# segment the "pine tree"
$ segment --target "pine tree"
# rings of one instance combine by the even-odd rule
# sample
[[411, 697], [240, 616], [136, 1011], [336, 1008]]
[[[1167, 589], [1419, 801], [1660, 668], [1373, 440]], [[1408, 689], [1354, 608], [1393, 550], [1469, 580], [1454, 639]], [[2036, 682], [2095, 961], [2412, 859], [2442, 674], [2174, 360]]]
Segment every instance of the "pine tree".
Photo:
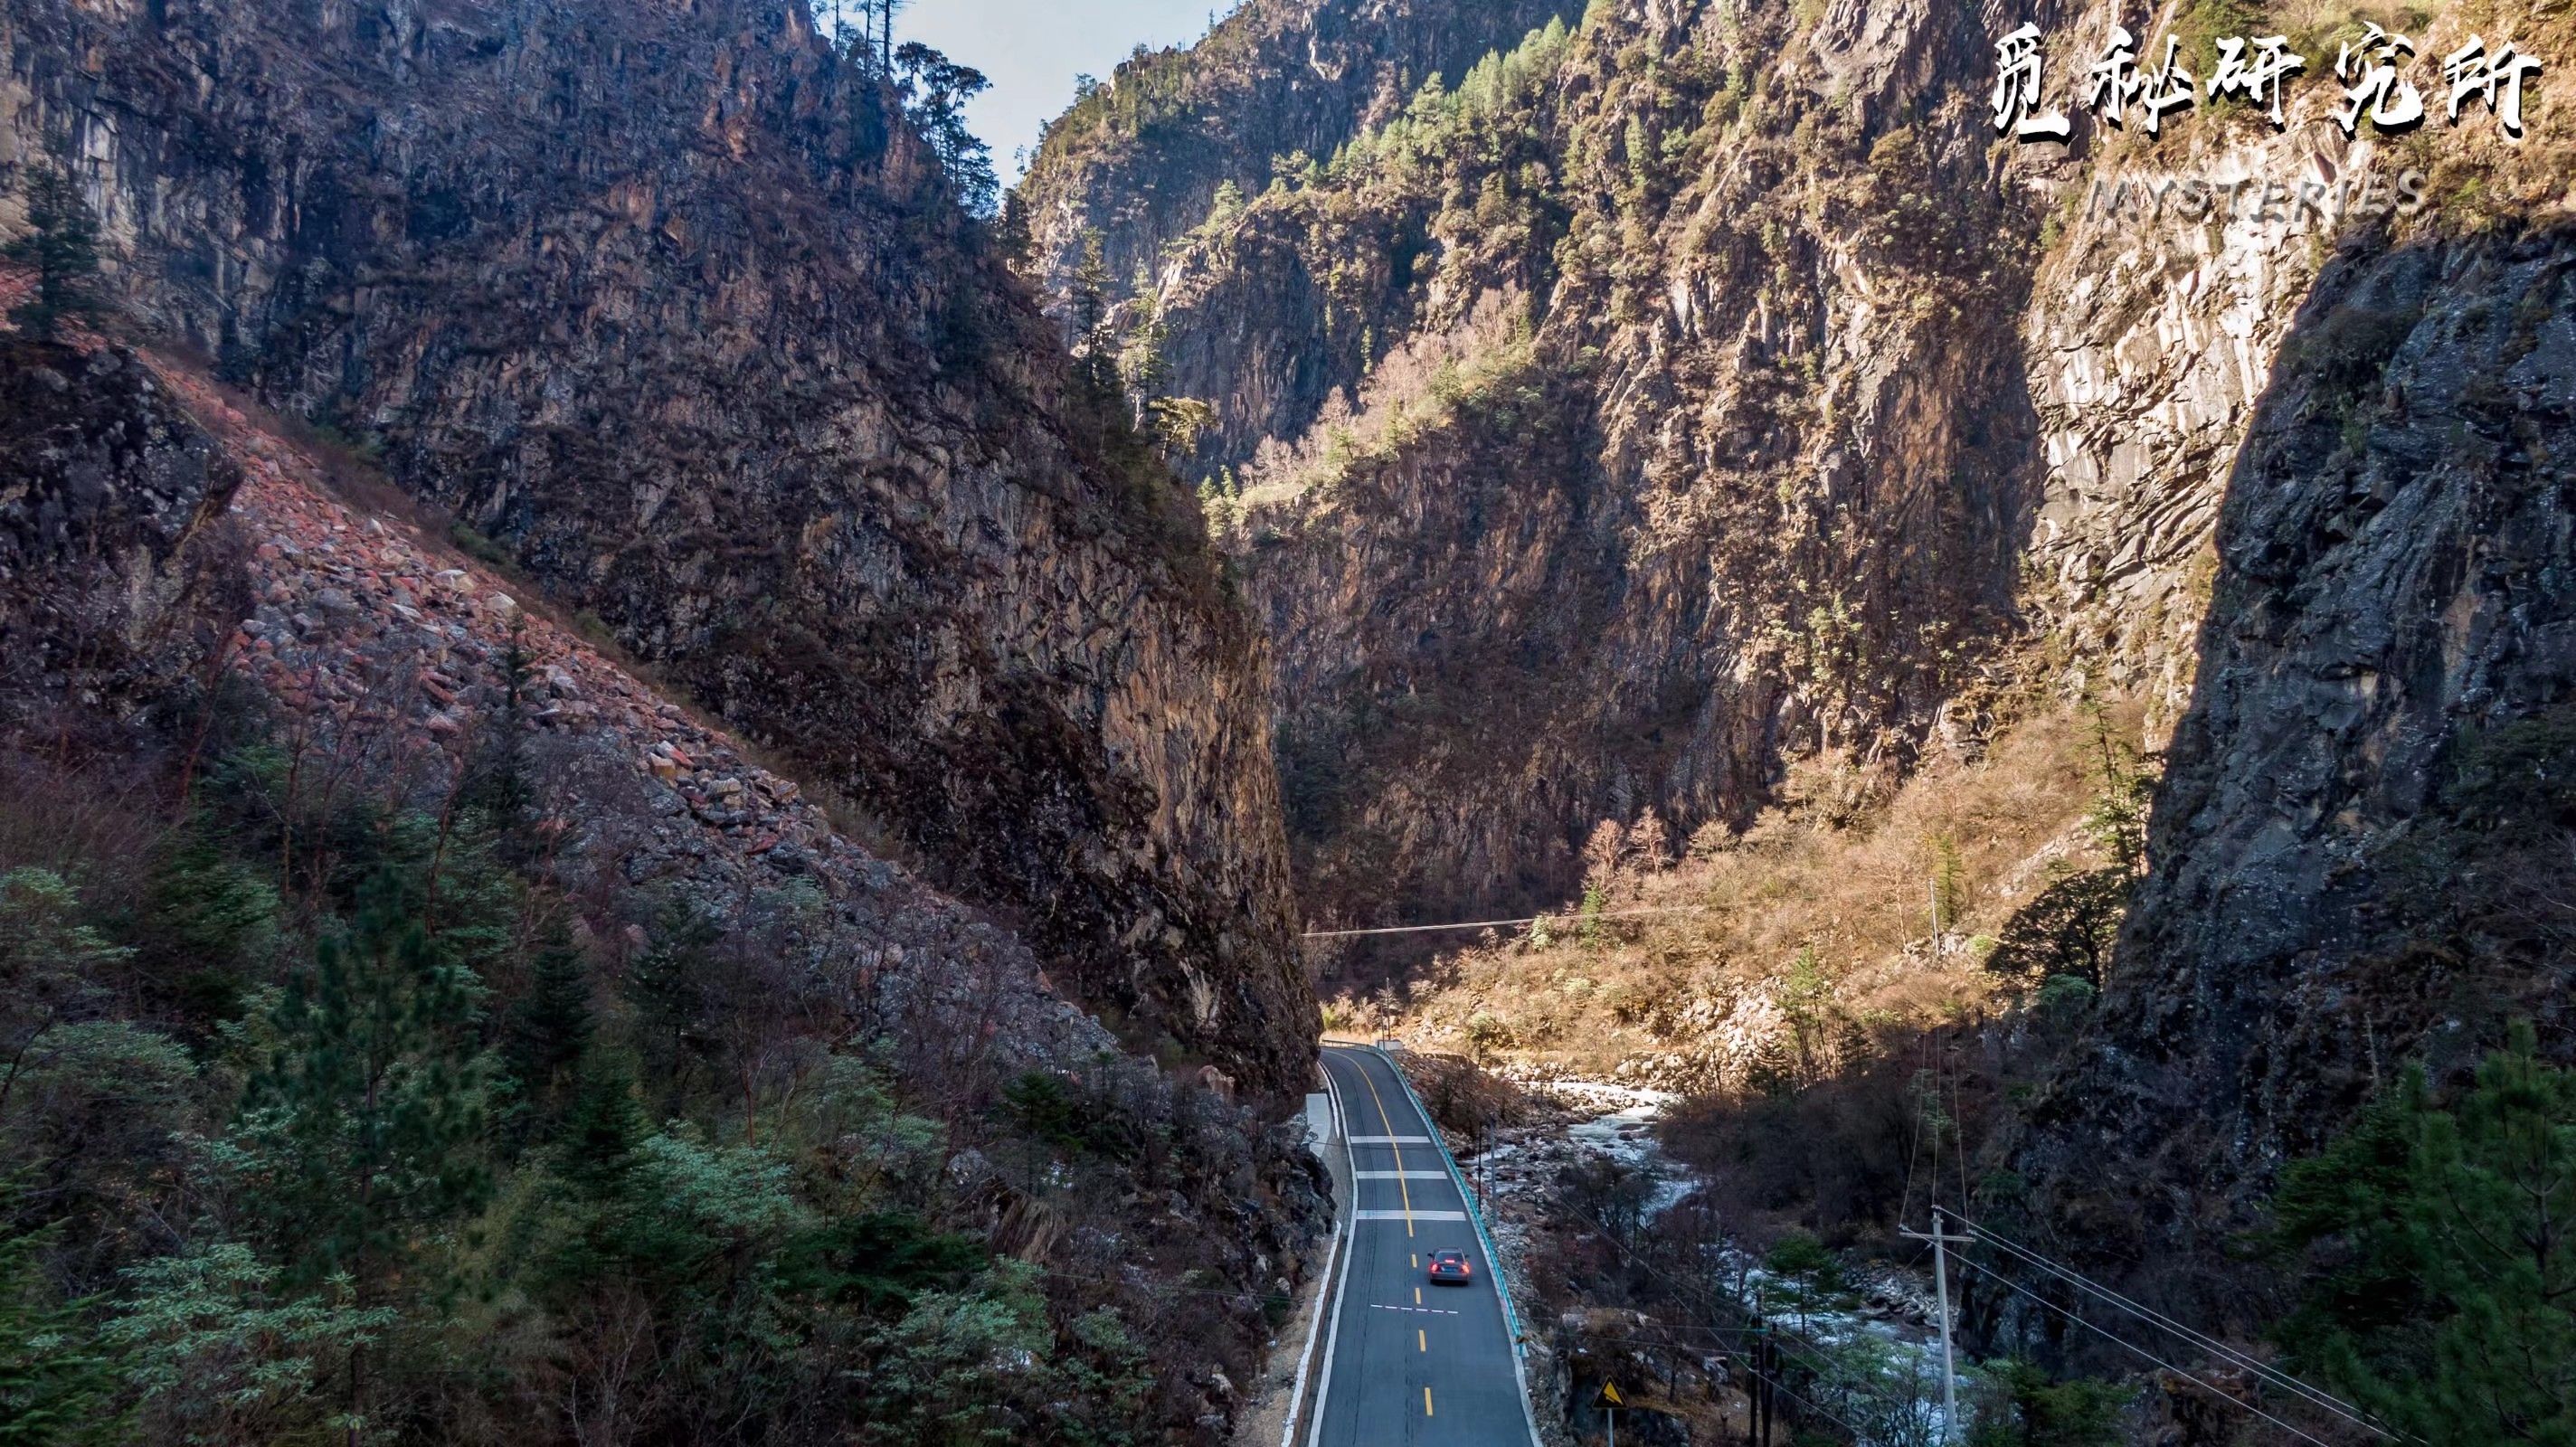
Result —
[[505, 689], [501, 707], [491, 713], [482, 728], [461, 789], [460, 803], [477, 815], [495, 837], [496, 851], [506, 861], [522, 863], [542, 852], [536, 829], [540, 800], [527, 745], [531, 734], [526, 707], [534, 664], [526, 649], [523, 629], [514, 626], [502, 658]]
[[1840, 1263], [1814, 1234], [1801, 1230], [1792, 1230], [1781, 1238], [1766, 1255], [1763, 1269], [1787, 1287], [1789, 1302], [1799, 1314], [1800, 1328], [1804, 1332], [1807, 1315], [1844, 1289]]
[[0, 1212], [0, 1447], [61, 1447], [123, 1440], [121, 1416], [111, 1410], [119, 1382], [115, 1361], [96, 1347], [93, 1333], [86, 1329], [81, 1304], [54, 1300], [43, 1278], [40, 1257], [51, 1233], [15, 1231], [6, 1226], [7, 1212]]
[[265, 872], [234, 858], [218, 845], [214, 824], [201, 814], [154, 863], [140, 931], [151, 955], [185, 971], [182, 988], [191, 1001], [223, 1013], [257, 955], [274, 939], [282, 903]]
[[2115, 733], [2104, 709], [2088, 700], [2086, 708], [2100, 769], [2100, 790], [2083, 823], [2124, 878], [2144, 874], [2147, 863], [2147, 834], [2157, 775], [2153, 762]]
[[1800, 1089], [1821, 1077], [1826, 1028], [1834, 1003], [1834, 987], [1812, 945], [1802, 946], [1773, 994], [1773, 1002], [1790, 1028]]
[[557, 1144], [557, 1173], [584, 1201], [601, 1202], [619, 1199], [631, 1174], [636, 1149], [650, 1131], [636, 1098], [631, 1073], [596, 1051], [585, 1057]]
[[568, 933], [558, 929], [541, 946], [531, 966], [527, 993], [510, 1013], [503, 1061], [527, 1098], [543, 1115], [589, 1047], [594, 1030], [591, 988], [586, 964]]
[[654, 926], [649, 948], [628, 967], [623, 991], [634, 1010], [635, 1033], [647, 1079], [661, 1083], [661, 1099], [676, 1104], [685, 1086], [686, 1074], [709, 1012], [708, 976], [713, 964], [711, 951], [718, 934], [708, 920], [683, 898], [666, 898]]
[[34, 268], [37, 282], [33, 295], [12, 312], [12, 319], [40, 341], [55, 341], [63, 321], [95, 317], [102, 309], [93, 290], [98, 265], [97, 224], [71, 175], [55, 166], [38, 166], [29, 175], [25, 207], [30, 231], [4, 249], [8, 259]]
[[1933, 840], [1933, 895], [1936, 929], [1955, 930], [1967, 904], [1967, 877], [1963, 856], [1955, 840], [1944, 833]]
[[67, 1024], [94, 1014], [109, 996], [101, 976], [124, 963], [133, 952], [109, 942], [80, 920], [81, 901], [71, 885], [51, 871], [24, 867], [0, 876], [0, 1111], [5, 1111], [22, 1071], [31, 1063], [40, 1041]]
[[863, 12], [873, 14], [879, 49], [879, 63], [882, 70], [891, 73], [895, 66], [897, 53], [893, 38], [895, 19], [905, 9], [909, 7], [911, 0], [861, 0]]
[[550, 1151], [551, 1175], [560, 1188], [550, 1201], [555, 1220], [549, 1243], [532, 1264], [530, 1282], [541, 1297], [561, 1303], [578, 1301], [597, 1291], [603, 1281], [623, 1274], [637, 1254], [637, 1220], [652, 1213], [656, 1203], [640, 1200], [636, 1184], [639, 1149], [652, 1133], [636, 1097], [634, 1077], [620, 1062], [595, 1049], [582, 1060], [565, 1114]]
[[479, 1203], [488, 1188], [478, 1147], [484, 1128], [484, 1062], [474, 1039], [481, 985], [414, 917], [418, 902], [399, 874], [387, 869], [362, 889], [354, 920], [316, 945], [313, 967], [290, 982], [268, 1021], [279, 1045], [267, 1068], [252, 1079], [234, 1138], [235, 1156], [252, 1178], [251, 1204], [268, 1219], [273, 1244], [288, 1259], [290, 1282], [308, 1285], [345, 1272], [364, 1290], [398, 1271], [425, 1230]]
[[908, 115], [936, 153], [962, 207], [972, 216], [989, 219], [996, 214], [999, 191], [988, 144], [975, 135], [965, 121], [964, 104], [990, 87], [990, 79], [974, 68], [956, 63], [940, 51], [913, 41], [890, 52], [889, 67], [898, 73]]
[[1098, 229], [1085, 229], [1081, 251], [1069, 287], [1068, 298], [1077, 340], [1093, 343], [1088, 356], [1096, 360], [1104, 350], [1106, 324], [1109, 320], [1111, 279], [1105, 258], [1105, 237]]
[[2279, 1333], [2299, 1357], [2400, 1433], [2436, 1447], [2505, 1442], [2576, 1443], [2576, 1225], [2576, 1074], [2540, 1060], [2532, 1026], [2517, 1022], [2505, 1047], [2486, 1058], [2469, 1089], [2447, 1109], [2437, 1107], [2419, 1069], [2322, 1155], [2291, 1168], [2275, 1205], [2281, 1240], [2323, 1266], [2307, 1273], [2308, 1300]]

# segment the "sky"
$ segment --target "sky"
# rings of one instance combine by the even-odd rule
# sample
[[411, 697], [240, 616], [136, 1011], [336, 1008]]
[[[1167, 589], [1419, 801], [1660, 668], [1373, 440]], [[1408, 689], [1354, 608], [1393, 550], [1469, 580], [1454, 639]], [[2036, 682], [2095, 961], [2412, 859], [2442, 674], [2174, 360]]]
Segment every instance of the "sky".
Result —
[[1071, 106], [1077, 74], [1105, 79], [1139, 42], [1153, 48], [1195, 41], [1207, 32], [1211, 13], [1229, 12], [1236, 0], [913, 0], [896, 24], [898, 40], [918, 40], [986, 73], [993, 88], [968, 106], [968, 122], [992, 148], [996, 170], [1007, 184], [1019, 175], [1014, 153], [1035, 146], [1043, 125]]

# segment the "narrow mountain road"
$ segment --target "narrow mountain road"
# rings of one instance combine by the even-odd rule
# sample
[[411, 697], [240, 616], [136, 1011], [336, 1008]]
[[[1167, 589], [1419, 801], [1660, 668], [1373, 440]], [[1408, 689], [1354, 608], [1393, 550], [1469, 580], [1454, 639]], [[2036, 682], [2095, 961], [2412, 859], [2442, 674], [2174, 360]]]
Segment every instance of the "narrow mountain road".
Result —
[[[1463, 1190], [1422, 1113], [1385, 1056], [1374, 1049], [1328, 1047], [1323, 1055], [1351, 1156], [1354, 1193], [1350, 1244], [1329, 1333], [1309, 1447], [1393, 1447], [1414, 1444], [1454, 1447], [1518, 1447], [1535, 1441], [1497, 1271], [1471, 1217]], [[1425, 1273], [1431, 1254], [1443, 1250], [1465, 1251], [1475, 1268], [1470, 1285], [1433, 1285]]]

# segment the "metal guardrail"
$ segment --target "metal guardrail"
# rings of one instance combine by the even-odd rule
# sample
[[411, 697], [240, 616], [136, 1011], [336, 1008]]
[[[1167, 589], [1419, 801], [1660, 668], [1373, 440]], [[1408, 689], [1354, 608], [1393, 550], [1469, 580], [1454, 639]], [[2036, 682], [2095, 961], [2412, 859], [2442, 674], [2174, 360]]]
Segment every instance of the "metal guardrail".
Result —
[[1530, 1399], [1527, 1377], [1527, 1338], [1519, 1322], [1499, 1248], [1490, 1233], [1476, 1199], [1425, 1102], [1420, 1098], [1402, 1069], [1390, 1062], [1392, 1072], [1428, 1128], [1465, 1206], [1466, 1215], [1475, 1228], [1496, 1277], [1496, 1295], [1504, 1310], [1513, 1348], [1515, 1372], [1535, 1447], [1537, 1432], [1534, 1403]]

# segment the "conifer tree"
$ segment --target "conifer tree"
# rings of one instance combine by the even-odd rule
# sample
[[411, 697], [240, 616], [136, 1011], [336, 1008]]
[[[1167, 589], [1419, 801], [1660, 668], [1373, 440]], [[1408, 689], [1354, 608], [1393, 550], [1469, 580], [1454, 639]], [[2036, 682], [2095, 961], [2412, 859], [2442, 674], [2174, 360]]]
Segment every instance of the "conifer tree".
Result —
[[459, 801], [481, 815], [495, 835], [499, 853], [509, 862], [523, 862], [538, 853], [534, 827], [540, 807], [535, 771], [528, 756], [527, 695], [532, 682], [533, 664], [526, 648], [523, 628], [514, 627], [501, 660], [505, 685], [501, 707], [493, 711], [478, 738]]
[[2438, 1447], [2507, 1442], [2576, 1442], [2576, 1171], [2576, 1074], [2541, 1060], [2532, 1026], [2518, 1022], [2457, 1102], [2438, 1108], [2419, 1068], [2325, 1153], [2290, 1169], [2275, 1205], [2281, 1238], [2313, 1263], [2306, 1303], [2279, 1333], [2301, 1359], [2402, 1435]]
[[511, 1012], [503, 1060], [528, 1099], [543, 1109], [558, 1093], [590, 1045], [594, 1029], [590, 983], [583, 958], [567, 933], [559, 929], [552, 932], [531, 962], [528, 991]]
[[666, 899], [652, 931], [650, 947], [632, 963], [626, 974], [623, 991], [634, 1010], [635, 1034], [647, 1080], [658, 1083], [658, 1098], [675, 1104], [685, 1088], [687, 1069], [709, 1008], [707, 983], [716, 931], [698, 910], [681, 898]]
[[557, 1173], [587, 1201], [613, 1200], [622, 1193], [633, 1166], [635, 1149], [649, 1133], [647, 1122], [634, 1097], [634, 1082], [629, 1072], [597, 1051], [585, 1057], [559, 1139]]
[[0, 1114], [5, 1112], [22, 1071], [31, 1063], [38, 1043], [60, 1027], [94, 1012], [108, 994], [100, 976], [125, 961], [132, 951], [112, 944], [82, 921], [79, 894], [61, 877], [45, 869], [23, 868], [0, 875]]
[[895, 68], [896, 50], [893, 37], [896, 17], [911, 4], [911, 0], [859, 0], [863, 15], [872, 18], [879, 51], [878, 61], [881, 69], [889, 73]]
[[558, 1298], [575, 1298], [592, 1290], [630, 1256], [629, 1230], [637, 1152], [650, 1133], [628, 1070], [596, 1049], [583, 1059], [563, 1123], [551, 1148], [553, 1174], [566, 1191], [560, 1203], [565, 1227], [557, 1245], [538, 1264], [535, 1277], [540, 1289]]
[[2099, 762], [2101, 788], [2084, 820], [2085, 827], [2125, 879], [2144, 874], [2147, 864], [2147, 833], [2157, 774], [2153, 764], [2132, 745], [2115, 734], [2109, 718], [2099, 704], [2088, 700], [2089, 729]]
[[96, 1346], [94, 1333], [86, 1329], [81, 1306], [52, 1298], [38, 1259], [51, 1232], [13, 1231], [0, 1211], [0, 1447], [62, 1447], [122, 1440], [121, 1417], [111, 1409], [117, 1387], [116, 1362]]
[[1105, 237], [1097, 229], [1087, 229], [1083, 235], [1081, 252], [1071, 280], [1068, 299], [1077, 342], [1084, 343], [1083, 373], [1095, 389], [1113, 393], [1118, 385], [1111, 360], [1115, 339], [1109, 334], [1110, 306], [1110, 277], [1105, 258]]
[[30, 171], [25, 200], [29, 232], [6, 247], [5, 256], [36, 271], [36, 290], [12, 314], [12, 319], [38, 340], [55, 341], [63, 321], [93, 317], [102, 310], [92, 287], [98, 267], [97, 224], [72, 177], [60, 168], [44, 164]]
[[414, 917], [418, 902], [397, 872], [387, 869], [362, 889], [354, 919], [317, 945], [312, 969], [292, 980], [270, 1016], [279, 1048], [250, 1085], [234, 1145], [293, 1282], [307, 1285], [345, 1272], [363, 1291], [399, 1268], [423, 1231], [477, 1204], [488, 1187], [477, 1147], [484, 1128], [484, 1063], [474, 1037], [481, 985]]
[[977, 69], [957, 63], [930, 46], [912, 41], [890, 52], [890, 66], [900, 73], [907, 113], [936, 153], [962, 207], [972, 216], [988, 219], [995, 216], [1000, 192], [988, 145], [965, 124], [964, 104], [990, 87], [990, 80]]

